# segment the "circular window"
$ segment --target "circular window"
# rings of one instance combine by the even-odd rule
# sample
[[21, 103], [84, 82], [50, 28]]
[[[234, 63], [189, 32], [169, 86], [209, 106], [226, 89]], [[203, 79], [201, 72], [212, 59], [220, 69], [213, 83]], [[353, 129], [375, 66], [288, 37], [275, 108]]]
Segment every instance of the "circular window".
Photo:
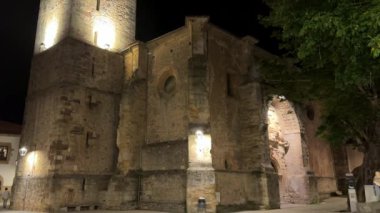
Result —
[[174, 92], [176, 87], [176, 80], [174, 76], [172, 75], [170, 76], [165, 80], [163, 89], [165, 93], [170, 94]]
[[158, 89], [159, 95], [163, 98], [167, 99], [172, 97], [175, 93], [177, 88], [177, 79], [173, 72], [164, 72], [161, 76], [158, 81]]

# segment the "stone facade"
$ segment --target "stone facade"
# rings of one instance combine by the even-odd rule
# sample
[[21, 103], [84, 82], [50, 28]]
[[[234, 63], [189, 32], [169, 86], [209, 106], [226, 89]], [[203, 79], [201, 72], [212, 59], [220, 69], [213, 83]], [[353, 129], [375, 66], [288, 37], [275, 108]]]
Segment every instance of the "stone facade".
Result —
[[[135, 10], [136, 4], [135, 0], [62, 0], [58, 1], [42, 0], [36, 43], [35, 55], [33, 60], [21, 143], [30, 149], [25, 157], [20, 157], [13, 190], [12, 208], [43, 211], [101, 209], [127, 210], [132, 209], [147, 209], [171, 212], [227, 212], [242, 210], [279, 208], [282, 201], [301, 203], [315, 202], [320, 194], [335, 191], [333, 166], [330, 162], [316, 163], [317, 152], [331, 157], [329, 146], [314, 145], [321, 143], [314, 136], [316, 124], [308, 124], [302, 116], [304, 112], [278, 102], [275, 107], [283, 122], [280, 136], [289, 143], [288, 157], [283, 157], [282, 170], [290, 173], [285, 191], [294, 190], [282, 199], [281, 173], [273, 162], [275, 141], [268, 117], [269, 103], [259, 81], [260, 59], [274, 57], [256, 46], [256, 40], [251, 37], [238, 38], [209, 23], [207, 17], [187, 17], [185, 26], [146, 43], [134, 42]], [[54, 39], [46, 42], [51, 20], [56, 21]], [[102, 37], [102, 29], [111, 32], [112, 38]], [[297, 166], [289, 167], [293, 158], [297, 158]]]
[[41, 0], [40, 5], [34, 53], [39, 53], [55, 45], [68, 36], [84, 42], [90, 44], [112, 51], [119, 52], [125, 49], [128, 45], [134, 41], [135, 33], [136, 0], [89, 0], [85, 1], [69, 0]]

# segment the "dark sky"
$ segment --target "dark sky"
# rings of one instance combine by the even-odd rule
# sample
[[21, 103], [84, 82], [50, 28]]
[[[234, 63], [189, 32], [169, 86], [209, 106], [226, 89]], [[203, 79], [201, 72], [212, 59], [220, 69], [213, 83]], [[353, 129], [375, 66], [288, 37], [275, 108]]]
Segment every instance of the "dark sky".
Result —
[[[269, 11], [260, 0], [242, 0], [226, 1], [204, 0], [137, 0], [137, 20], [136, 39], [143, 41], [147, 41], [184, 25], [185, 16], [198, 15], [206, 15], [210, 17], [210, 21], [216, 25], [238, 36], [251, 35], [260, 40], [259, 45], [272, 52], [276, 52], [276, 44], [270, 37], [270, 31], [259, 25], [257, 18], [259, 14], [265, 14]], [[20, 1], [12, 0], [2, 1], [0, 16], [0, 36], [3, 43], [2, 48], [1, 62], [0, 93], [0, 119], [22, 124], [24, 106], [35, 35], [39, 4], [39, 0], [24, 0]]]

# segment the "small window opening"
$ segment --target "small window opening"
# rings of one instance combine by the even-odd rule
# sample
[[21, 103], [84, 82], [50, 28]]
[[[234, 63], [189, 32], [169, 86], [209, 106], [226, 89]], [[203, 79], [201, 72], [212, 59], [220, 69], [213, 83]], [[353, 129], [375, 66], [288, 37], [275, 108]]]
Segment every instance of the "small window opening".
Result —
[[91, 133], [87, 132], [86, 137], [86, 144], [85, 142], [86, 148], [89, 148], [89, 144], [90, 134]]
[[90, 94], [88, 97], [89, 101], [88, 99], [88, 106], [91, 110], [92, 108], [92, 101], [93, 103], [92, 97]]
[[83, 177], [82, 184], [82, 191], [85, 191], [86, 181], [85, 177], [84, 179]]
[[92, 64], [91, 73], [92, 78], [94, 78], [95, 74], [95, 59], [93, 56], [92, 60]]
[[228, 161], [226, 159], [224, 162], [224, 166], [226, 170], [229, 169]]

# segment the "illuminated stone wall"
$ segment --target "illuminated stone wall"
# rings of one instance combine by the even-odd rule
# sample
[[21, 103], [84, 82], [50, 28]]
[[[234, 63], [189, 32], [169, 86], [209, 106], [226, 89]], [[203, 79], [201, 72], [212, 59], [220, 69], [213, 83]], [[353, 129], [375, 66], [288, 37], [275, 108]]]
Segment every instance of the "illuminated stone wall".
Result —
[[[252, 152], [259, 153], [268, 150], [259, 126], [252, 132], [247, 129], [242, 137], [239, 128], [246, 128], [261, 121], [261, 103], [258, 84], [241, 87], [248, 74], [251, 64], [250, 60], [254, 43], [253, 39], [239, 39], [207, 23], [207, 18], [188, 18], [186, 26], [147, 43], [146, 47], [147, 61], [145, 61], [147, 72], [141, 72], [141, 67], [136, 67], [137, 76], [133, 77], [133, 64], [138, 63], [132, 58], [142, 58], [137, 56], [140, 52], [133, 47], [128, 51], [126, 76], [131, 76], [130, 90], [137, 99], [133, 106], [138, 112], [134, 114], [123, 114], [119, 129], [119, 133], [141, 126], [143, 117], [139, 116], [142, 106], [142, 99], [136, 96], [142, 96], [142, 85], [147, 80], [146, 125], [146, 139], [141, 148], [141, 165], [136, 167], [132, 159], [138, 155], [127, 149], [139, 150], [135, 141], [142, 130], [137, 131], [137, 135], [130, 134], [119, 137], [118, 142], [120, 149], [119, 162], [122, 173], [129, 169], [140, 168], [141, 193], [136, 197], [139, 208], [179, 212], [183, 211], [196, 212], [199, 197], [205, 197], [208, 211], [215, 212], [217, 204], [221, 206], [220, 210], [228, 212], [227, 206], [235, 206], [231, 209], [247, 208], [278, 207], [278, 199], [273, 199], [276, 195], [276, 190], [268, 189], [268, 184], [276, 176], [270, 171], [269, 155], [252, 155]], [[239, 186], [239, 198], [231, 190], [237, 189], [224, 184], [227, 181], [236, 182], [237, 178], [239, 183], [251, 184], [255, 187]], [[234, 96], [227, 91], [227, 73], [232, 78], [231, 89]], [[249, 122], [242, 123], [238, 120], [246, 115]], [[203, 130], [202, 140], [197, 137], [197, 130]], [[216, 199], [218, 194], [224, 202], [219, 204]], [[244, 158], [238, 157], [244, 148]], [[238, 145], [239, 140], [245, 142], [244, 146]], [[166, 192], [157, 196], [157, 190]], [[241, 100], [240, 93], [244, 93], [244, 101]], [[261, 167], [264, 162], [268, 167]], [[186, 191], [182, 190], [185, 183]], [[262, 146], [257, 147], [258, 141]], [[253, 176], [252, 171], [258, 172]], [[269, 172], [262, 172], [266, 168]], [[250, 105], [244, 106], [249, 101]]]
[[138, 170], [141, 166], [141, 146], [145, 143], [146, 129], [146, 113], [147, 105], [146, 103], [147, 99], [146, 78], [147, 50], [143, 44], [136, 44], [124, 52], [124, 77], [123, 86], [120, 104], [119, 120], [117, 138], [117, 145], [119, 150], [118, 163], [118, 169], [121, 174], [128, 174], [129, 171]]
[[[134, 41], [136, 0], [41, 0], [35, 46], [35, 56], [32, 63], [25, 117], [25, 125], [21, 145], [26, 145], [29, 150], [27, 155], [19, 160], [13, 195], [13, 209], [20, 209], [54, 211], [60, 208], [83, 210], [100, 207], [120, 208], [122, 202], [135, 201], [136, 190], [131, 190], [136, 184], [136, 177], [128, 173], [129, 169], [138, 168], [138, 154], [133, 156], [123, 154], [118, 156], [118, 149], [130, 145], [123, 141], [128, 140], [129, 132], [122, 131], [118, 132], [119, 116], [130, 116], [130, 109], [140, 105], [130, 103], [131, 95], [124, 86], [127, 80], [123, 70], [124, 64], [123, 55], [112, 52], [120, 52]], [[138, 153], [137, 145], [144, 131], [134, 138], [135, 147], [130, 152]], [[126, 200], [104, 199], [108, 195], [122, 195]], [[126, 183], [132, 186], [127, 189], [118, 186]], [[126, 123], [120, 123], [120, 127], [124, 127]], [[120, 102], [123, 108], [119, 112]], [[135, 204], [130, 204], [131, 208], [135, 208]], [[118, 169], [125, 170], [119, 174]], [[117, 176], [122, 173], [127, 176]], [[133, 123], [133, 119], [128, 120]]]
[[71, 6], [72, 2], [71, 0], [41, 0], [40, 5], [36, 36], [34, 52], [38, 53], [52, 47], [52, 46], [56, 44], [69, 34]]
[[147, 143], [153, 143], [169, 141], [182, 140], [187, 137], [188, 127], [187, 109], [188, 89], [188, 60], [191, 56], [191, 46], [189, 46], [190, 35], [186, 29], [181, 28], [169, 34], [147, 43], [149, 54], [148, 65], [149, 69], [147, 73], [148, 82], [147, 101], [149, 103], [147, 107]]
[[274, 96], [268, 104], [268, 132], [269, 146], [271, 150], [271, 155], [272, 163], [279, 175], [279, 182], [281, 201], [283, 203], [311, 203], [318, 200], [317, 187], [317, 183], [313, 174], [309, 169], [308, 152], [309, 152], [302, 128], [302, 122], [299, 118], [299, 114], [292, 103], [283, 96]]
[[[212, 166], [212, 144], [214, 140], [210, 129], [212, 124], [211, 119], [210, 95], [211, 79], [208, 39], [209, 32], [208, 17], [188, 17], [185, 24], [191, 33], [191, 49], [192, 55], [188, 62], [189, 71], [188, 76], [189, 80], [188, 95], [188, 108], [189, 127], [188, 138], [189, 160], [189, 167], [187, 171], [187, 192], [186, 196], [187, 212], [216, 212], [215, 176], [215, 172]], [[204, 207], [198, 205], [204, 201]]]
[[[208, 17], [188, 17], [185, 26], [146, 43], [131, 43], [134, 39], [135, 15], [135, 0], [41, 0], [35, 51], [30, 78], [24, 128], [21, 143], [29, 148], [27, 156], [20, 158], [13, 193], [13, 208], [42, 211], [71, 210], [83, 210], [97, 208], [124, 210], [137, 208], [173, 212], [197, 212], [199, 198], [206, 199], [206, 212], [230, 212], [243, 209], [278, 208], [280, 203], [279, 195], [278, 176], [271, 164], [270, 151], [266, 126], [267, 104], [259, 80], [259, 58], [272, 56], [256, 46], [256, 40], [250, 37], [238, 38], [208, 23]], [[278, 106], [278, 114], [283, 116], [279, 124], [283, 127], [280, 136], [287, 140], [297, 139], [298, 144], [302, 143], [300, 127], [289, 108]], [[303, 148], [300, 144], [291, 156], [299, 159], [294, 172], [305, 174], [308, 162]], [[289, 164], [291, 160], [284, 158], [284, 162]], [[310, 181], [305, 177], [304, 182]]]
[[119, 152], [117, 166], [117, 174], [112, 178], [107, 196], [107, 208], [116, 209], [130, 209], [134, 208], [159, 210], [173, 212], [184, 212], [186, 208], [186, 184], [187, 178], [186, 171], [188, 164], [188, 145], [187, 141], [188, 131], [187, 106], [187, 89], [188, 61], [190, 57], [189, 34], [186, 28], [182, 28], [170, 34], [147, 43], [136, 43], [123, 52], [124, 60], [124, 82], [121, 96], [117, 142]]
[[29, 150], [28, 154], [19, 160], [13, 195], [13, 209], [47, 210], [51, 211], [66, 207], [91, 206], [102, 206], [101, 194], [107, 190], [108, 181], [116, 166], [115, 162], [117, 155], [115, 144], [120, 93], [122, 82], [123, 63], [122, 56], [86, 44], [73, 39], [67, 38], [56, 46], [34, 57], [31, 73], [25, 118], [25, 123], [20, 146], [27, 146]]
[[269, 154], [269, 149], [260, 125], [263, 118], [262, 92], [259, 83], [255, 81], [253, 77], [257, 74], [255, 56], [260, 57], [254, 45], [256, 41], [251, 37], [238, 38], [210, 24], [208, 30], [208, 69], [210, 73], [210, 99], [210, 117], [212, 144], [212, 161], [215, 174], [217, 201], [217, 212], [230, 212], [245, 209], [274, 208], [279, 207], [277, 177], [270, 165]]
[[136, 0], [41, 0], [39, 14], [37, 31], [35, 45], [35, 54], [52, 47], [66, 37], [71, 37], [95, 46], [113, 51], [120, 51], [125, 49], [135, 38], [135, 20]]
[[[337, 180], [335, 176], [334, 165], [334, 160], [331, 149], [330, 144], [316, 135], [317, 129], [321, 122], [321, 110], [320, 106], [316, 103], [307, 103], [302, 112], [301, 117], [303, 121], [305, 129], [305, 135], [307, 140], [307, 144], [309, 152], [309, 156], [310, 170], [313, 171], [317, 180], [318, 193], [320, 194], [320, 198], [322, 199], [330, 195], [330, 193], [337, 191]], [[341, 160], [335, 159], [339, 161]]]

